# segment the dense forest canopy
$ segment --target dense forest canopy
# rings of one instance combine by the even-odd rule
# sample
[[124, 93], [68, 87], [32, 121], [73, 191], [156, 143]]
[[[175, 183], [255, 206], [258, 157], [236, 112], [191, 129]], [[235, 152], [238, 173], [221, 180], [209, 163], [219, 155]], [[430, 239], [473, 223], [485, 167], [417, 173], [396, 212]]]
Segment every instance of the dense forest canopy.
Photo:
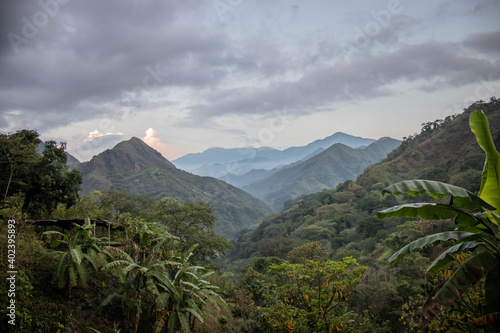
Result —
[[[37, 131], [26, 130], [0, 135], [0, 188], [2, 196], [1, 254], [7, 259], [7, 245], [16, 245], [15, 262], [2, 261], [0, 269], [8, 272], [9, 264], [16, 268], [15, 297], [3, 292], [2, 304], [15, 300], [15, 327], [2, 320], [1, 327], [4, 331], [32, 332], [311, 332], [494, 332], [499, 326], [499, 307], [492, 295], [498, 295], [499, 254], [498, 217], [498, 180], [492, 176], [500, 158], [495, 148], [500, 144], [500, 103], [493, 97], [490, 103], [478, 102], [458, 115], [422, 125], [421, 133], [409, 136], [382, 162], [367, 168], [356, 180], [339, 184], [336, 188], [285, 202], [283, 210], [267, 217], [255, 228], [242, 231], [237, 239], [230, 241], [214, 231], [216, 220], [213, 207], [202, 201], [182, 201], [173, 197], [156, 198], [155, 193], [132, 193], [112, 187], [79, 198], [80, 173], [66, 166], [65, 145], [47, 141], [42, 152], [36, 150], [40, 142]], [[55, 227], [34, 226], [29, 220], [48, 219], [85, 219], [83, 224], [75, 224], [71, 230]], [[455, 299], [441, 291], [460, 274], [471, 280]], [[481, 108], [490, 123], [478, 126], [473, 111]], [[91, 221], [99, 218], [116, 222], [116, 228], [93, 225]], [[9, 280], [2, 279], [1, 290], [10, 290]], [[1, 309], [4, 318], [8, 318], [9, 309]]]

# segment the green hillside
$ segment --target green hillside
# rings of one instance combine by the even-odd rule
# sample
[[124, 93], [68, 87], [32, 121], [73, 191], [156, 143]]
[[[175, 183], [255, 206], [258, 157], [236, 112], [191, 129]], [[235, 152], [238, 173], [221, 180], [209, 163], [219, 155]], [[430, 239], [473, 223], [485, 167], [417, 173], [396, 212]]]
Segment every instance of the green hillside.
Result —
[[[335, 189], [301, 197], [286, 204], [284, 210], [267, 218], [256, 229], [244, 231], [235, 243], [236, 250], [225, 257], [224, 266], [225, 270], [236, 271], [250, 267], [266, 272], [264, 267], [284, 259], [289, 259], [291, 251], [302, 245], [318, 242], [328, 253], [329, 259], [336, 260], [349, 256], [356, 258], [359, 263], [368, 267], [367, 273], [351, 297], [350, 305], [360, 311], [368, 311], [379, 323], [388, 320], [393, 332], [407, 331], [408, 326], [403, 327], [402, 315], [414, 311], [415, 318], [422, 316], [417, 307], [422, 306], [429, 291], [437, 286], [432, 282], [443, 278], [423, 273], [433, 257], [443, 251], [441, 245], [416, 253], [395, 265], [389, 265], [387, 261], [389, 256], [404, 245], [427, 234], [454, 229], [453, 222], [425, 222], [404, 218], [377, 219], [376, 212], [407, 200], [416, 201], [434, 200], [428, 197], [412, 198], [405, 196], [381, 195], [381, 189], [399, 180], [417, 178], [446, 181], [475, 191], [479, 189], [484, 156], [469, 128], [468, 120], [471, 111], [482, 108], [489, 118], [491, 131], [496, 144], [500, 144], [500, 102], [473, 105], [458, 116], [423, 125], [422, 132], [407, 139], [381, 163], [371, 166], [354, 181], [345, 181]], [[417, 328], [419, 319], [414, 319]]]
[[402, 180], [418, 178], [446, 181], [468, 188], [481, 185], [477, 180], [484, 163], [484, 153], [477, 149], [477, 142], [469, 127], [469, 115], [473, 110], [482, 109], [488, 117], [492, 134], [495, 140], [495, 144], [500, 145], [500, 117], [499, 113], [500, 105], [496, 99], [493, 103], [476, 103], [467, 108], [463, 113], [456, 116], [450, 116], [444, 119], [422, 124], [422, 132], [417, 135], [412, 135], [405, 139], [399, 148], [392, 152], [384, 162], [370, 167], [358, 178], [357, 183], [362, 186], [367, 187], [379, 182], [383, 182], [387, 184]]
[[314, 193], [334, 188], [338, 184], [347, 180], [354, 180], [368, 166], [380, 161], [390, 152], [400, 145], [400, 141], [389, 138], [382, 138], [364, 148], [355, 149], [342, 144], [335, 144], [319, 154], [302, 162], [296, 163], [277, 172], [244, 188], [248, 192], [269, 204], [276, 210], [281, 209], [285, 201], [296, 198], [301, 195]]
[[365, 238], [375, 237], [380, 240], [396, 227], [393, 220], [378, 221], [374, 213], [378, 209], [389, 207], [395, 203], [393, 196], [381, 196], [381, 189], [397, 181], [416, 178], [445, 181], [474, 190], [479, 190], [481, 172], [484, 161], [484, 153], [478, 148], [474, 136], [470, 130], [468, 122], [470, 112], [479, 108], [483, 109], [489, 119], [492, 135], [496, 140], [495, 144], [500, 145], [500, 103], [473, 104], [460, 115], [424, 125], [421, 133], [408, 138], [382, 162], [369, 167], [354, 181], [348, 181], [338, 185], [336, 189], [305, 196], [286, 203], [285, 210], [267, 218], [254, 230], [243, 233], [236, 244], [241, 250], [235, 257], [242, 259], [252, 256], [282, 256], [298, 244], [315, 240], [322, 241], [327, 248], [334, 252], [352, 242], [362, 243]]
[[136, 137], [117, 145], [112, 149], [106, 150], [89, 161], [78, 165], [77, 169], [82, 173], [83, 180], [82, 189], [82, 195], [87, 195], [95, 190], [101, 191], [113, 186], [119, 190], [125, 190], [135, 194], [147, 192], [153, 192], [157, 198], [168, 197], [174, 197], [182, 201], [205, 201], [213, 206], [216, 218], [215, 231], [219, 234], [233, 238], [237, 236], [240, 230], [254, 226], [264, 216], [270, 213], [270, 209], [264, 203], [245, 192], [235, 187], [214, 178], [197, 176], [178, 169], [155, 150]]

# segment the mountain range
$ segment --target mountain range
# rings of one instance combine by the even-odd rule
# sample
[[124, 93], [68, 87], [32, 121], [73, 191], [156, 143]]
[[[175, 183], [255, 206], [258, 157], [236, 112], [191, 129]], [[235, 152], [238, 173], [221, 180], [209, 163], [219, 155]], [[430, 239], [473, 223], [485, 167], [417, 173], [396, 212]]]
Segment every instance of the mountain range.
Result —
[[[237, 270], [244, 267], [257, 258], [262, 261], [267, 257], [274, 258], [278, 257], [285, 258], [288, 252], [298, 245], [313, 241], [319, 241], [338, 261], [347, 256], [364, 259], [366, 263], [384, 263], [394, 250], [391, 244], [397, 240], [390, 234], [397, 231], [398, 237], [420, 237], [408, 235], [398, 227], [402, 222], [397, 219], [386, 219], [379, 221], [375, 212], [396, 205], [405, 200], [404, 196], [382, 195], [382, 189], [391, 184], [407, 179], [424, 179], [442, 181], [468, 189], [476, 194], [480, 189], [485, 156], [469, 127], [469, 116], [472, 111], [482, 109], [488, 117], [490, 130], [496, 147], [500, 147], [500, 99], [489, 103], [474, 103], [461, 114], [423, 124], [421, 133], [409, 136], [381, 162], [369, 166], [353, 181], [347, 181], [340, 184], [334, 189], [302, 196], [287, 203], [282, 211], [266, 218], [253, 230], [244, 231], [235, 243], [236, 250], [224, 259], [226, 267]], [[412, 226], [409, 233], [420, 232]], [[428, 228], [426, 222], [422, 229]]]
[[220, 148], [211, 148], [201, 153], [188, 154], [171, 162], [179, 168], [203, 176], [212, 176], [233, 183], [238, 181], [236, 176], [241, 176], [253, 170], [270, 170], [278, 167], [282, 167], [311, 157], [323, 151], [336, 143], [341, 143], [353, 148], [357, 148], [367, 146], [376, 140], [354, 136], [342, 132], [338, 132], [323, 139], [317, 140], [305, 146], [292, 147], [282, 150], [274, 149], [269, 147], [253, 148], [234, 148], [230, 149]]
[[364, 171], [366, 167], [380, 161], [401, 144], [401, 141], [390, 138], [384, 137], [363, 148], [352, 148], [346, 145], [338, 143], [304, 161], [300, 161], [276, 171], [265, 177], [254, 182], [247, 186], [243, 186], [244, 190], [269, 204], [275, 210], [281, 209], [285, 201], [304, 195], [335, 188], [336, 185], [347, 180], [353, 180]]
[[75, 167], [81, 172], [83, 180], [81, 194], [86, 195], [96, 190], [103, 191], [113, 186], [119, 190], [125, 190], [132, 193], [154, 192], [158, 199], [165, 197], [174, 197], [182, 201], [205, 201], [213, 206], [215, 219], [214, 232], [234, 239], [242, 229], [253, 227], [262, 217], [267, 215], [272, 211], [266, 204], [240, 189], [214, 178], [197, 176], [182, 170], [178, 169], [158, 152], [137, 138], [133, 137], [129, 140], [121, 142], [114, 147], [94, 156], [90, 161], [79, 164]]
[[[125, 190], [132, 193], [153, 192], [157, 198], [174, 197], [182, 201], [204, 201], [212, 205], [216, 221], [214, 229], [219, 234], [232, 238], [236, 238], [241, 230], [255, 226], [261, 218], [281, 208], [284, 202], [299, 196], [333, 188], [339, 183], [356, 177], [369, 165], [380, 161], [401, 142], [390, 138], [384, 138], [377, 140], [351, 136], [340, 132], [321, 140], [317, 140], [305, 146], [278, 150], [267, 147], [235, 149], [213, 148], [198, 154], [189, 154], [175, 161], [177, 166], [166, 159], [158, 152], [137, 138], [124, 141], [94, 157], [89, 161], [73, 166], [81, 172], [83, 179], [81, 195], [87, 195], [96, 190], [103, 191], [113, 186], [119, 190]], [[179, 168], [188, 165], [197, 170], [227, 170], [218, 178], [194, 174]]]
[[299, 196], [333, 188], [338, 184], [346, 180], [353, 180], [368, 166], [381, 160], [402, 142], [389, 138], [384, 138], [377, 140], [354, 136], [341, 132], [337, 133], [304, 146], [292, 147], [282, 150], [273, 149], [268, 147], [232, 149], [212, 148], [200, 153], [186, 155], [172, 162], [178, 167], [199, 175], [210, 175], [245, 190], [270, 205], [275, 211], [281, 209], [284, 202]]

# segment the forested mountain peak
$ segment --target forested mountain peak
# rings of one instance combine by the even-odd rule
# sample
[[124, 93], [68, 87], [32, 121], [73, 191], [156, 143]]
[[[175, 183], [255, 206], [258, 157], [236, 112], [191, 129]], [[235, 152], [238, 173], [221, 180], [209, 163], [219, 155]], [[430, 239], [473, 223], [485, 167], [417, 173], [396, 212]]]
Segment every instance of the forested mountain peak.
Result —
[[233, 186], [212, 177], [200, 177], [178, 169], [158, 152], [139, 139], [134, 137], [129, 140], [124, 141], [94, 157], [89, 161], [76, 166], [83, 176], [82, 194], [87, 195], [96, 190], [103, 191], [112, 186], [119, 190], [125, 190], [131, 193], [154, 193], [156, 198], [174, 197], [182, 201], [203, 201], [212, 205], [216, 219], [214, 228], [217, 233], [235, 238], [240, 230], [255, 225], [261, 217], [270, 213], [269, 207], [249, 194]]
[[105, 160], [108, 167], [111, 167], [117, 170], [122, 169], [138, 170], [144, 168], [155, 166], [171, 168], [175, 168], [175, 166], [171, 163], [157, 151], [148, 145], [140, 139], [136, 137], [132, 137], [131, 139], [118, 143], [113, 149], [109, 149], [105, 151], [93, 158], [94, 161]]

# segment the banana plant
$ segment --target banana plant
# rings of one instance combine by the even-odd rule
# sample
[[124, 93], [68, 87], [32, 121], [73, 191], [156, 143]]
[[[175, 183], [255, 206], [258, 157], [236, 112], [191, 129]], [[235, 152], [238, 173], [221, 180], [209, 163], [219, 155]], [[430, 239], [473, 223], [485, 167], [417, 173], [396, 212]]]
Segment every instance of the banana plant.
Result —
[[[155, 239], [156, 243], [150, 250], [148, 255], [144, 258], [136, 255], [134, 259], [126, 252], [115, 247], [113, 251], [119, 258], [103, 266], [102, 270], [110, 270], [116, 268], [120, 268], [118, 272], [121, 282], [121, 293], [115, 293], [108, 295], [101, 305], [102, 306], [109, 304], [115, 297], [120, 299], [125, 312], [134, 312], [135, 318], [131, 321], [136, 333], [139, 326], [140, 315], [143, 311], [142, 295], [145, 294], [152, 296], [155, 302], [155, 308], [163, 308], [164, 306], [158, 287], [159, 283], [168, 284], [169, 282], [164, 274], [166, 265], [176, 265], [179, 263], [168, 260], [158, 260], [161, 256], [163, 251], [162, 247], [168, 239]], [[143, 230], [149, 231], [148, 228]], [[128, 323], [124, 323], [129, 327]]]
[[168, 282], [160, 284], [164, 292], [162, 293], [164, 308], [157, 312], [157, 317], [154, 333], [160, 333], [167, 330], [171, 333], [181, 330], [186, 333], [193, 331], [196, 320], [204, 322], [202, 309], [204, 305], [211, 303], [219, 310], [218, 303], [225, 304], [224, 300], [220, 296], [217, 292], [219, 288], [213, 285], [206, 279], [215, 272], [211, 271], [202, 274], [205, 269], [199, 266], [190, 266], [188, 261], [193, 256], [193, 252], [198, 245], [196, 244], [187, 251], [183, 253], [178, 253], [174, 252], [172, 255], [179, 264], [175, 265], [169, 264], [164, 274]]
[[479, 145], [487, 155], [482, 176], [481, 188], [477, 195], [463, 188], [441, 182], [426, 180], [410, 180], [397, 183], [385, 188], [382, 192], [395, 195], [404, 193], [414, 196], [426, 193], [439, 201], [432, 203], [412, 203], [395, 206], [381, 211], [377, 213], [379, 219], [387, 217], [418, 217], [428, 220], [435, 220], [454, 219], [456, 226], [455, 230], [433, 234], [416, 240], [403, 247], [389, 258], [389, 262], [394, 263], [411, 252], [437, 242], [451, 241], [455, 243], [433, 261], [426, 271], [434, 272], [454, 261], [454, 255], [466, 251], [472, 251], [471, 255], [455, 269], [450, 278], [443, 283], [431, 294], [434, 300], [444, 306], [450, 305], [460, 300], [461, 296], [471, 287], [484, 278], [485, 295], [481, 310], [484, 320], [492, 320], [500, 314], [500, 215], [500, 155], [495, 147], [489, 128], [488, 120], [482, 110], [471, 112], [469, 123]]
[[197, 266], [190, 266], [188, 261], [192, 256], [196, 245], [184, 253], [173, 252], [167, 260], [158, 260], [164, 241], [156, 244], [142, 262], [138, 263], [130, 256], [126, 252], [116, 249], [119, 259], [109, 263], [102, 268], [106, 270], [121, 267], [120, 274], [122, 293], [111, 294], [102, 302], [101, 306], [107, 305], [115, 298], [120, 299], [125, 311], [133, 309], [135, 316], [132, 325], [126, 326], [134, 326], [136, 332], [139, 326], [140, 314], [143, 310], [142, 296], [146, 295], [154, 300], [154, 309], [156, 316], [156, 320], [154, 332], [164, 332], [167, 328], [169, 332], [177, 332], [180, 328], [184, 332], [191, 332], [196, 319], [203, 321], [201, 309], [204, 304], [212, 302], [217, 306], [217, 301], [224, 302], [216, 292], [217, 288], [205, 279], [214, 272], [199, 274], [205, 268]]
[[92, 226], [89, 218], [86, 217], [82, 226], [73, 223], [76, 231], [71, 237], [63, 233], [56, 231], [47, 231], [42, 234], [47, 235], [54, 235], [62, 237], [51, 242], [50, 247], [54, 249], [61, 246], [65, 247], [65, 251], [58, 250], [50, 252], [50, 255], [58, 257], [56, 265], [56, 274], [59, 288], [67, 287], [70, 300], [72, 288], [77, 286], [78, 282], [84, 287], [88, 287], [87, 280], [88, 272], [87, 268], [89, 264], [95, 272], [99, 269], [99, 265], [105, 264], [108, 258], [111, 258], [110, 254], [104, 249], [108, 243], [107, 238], [95, 238], [92, 234]]

